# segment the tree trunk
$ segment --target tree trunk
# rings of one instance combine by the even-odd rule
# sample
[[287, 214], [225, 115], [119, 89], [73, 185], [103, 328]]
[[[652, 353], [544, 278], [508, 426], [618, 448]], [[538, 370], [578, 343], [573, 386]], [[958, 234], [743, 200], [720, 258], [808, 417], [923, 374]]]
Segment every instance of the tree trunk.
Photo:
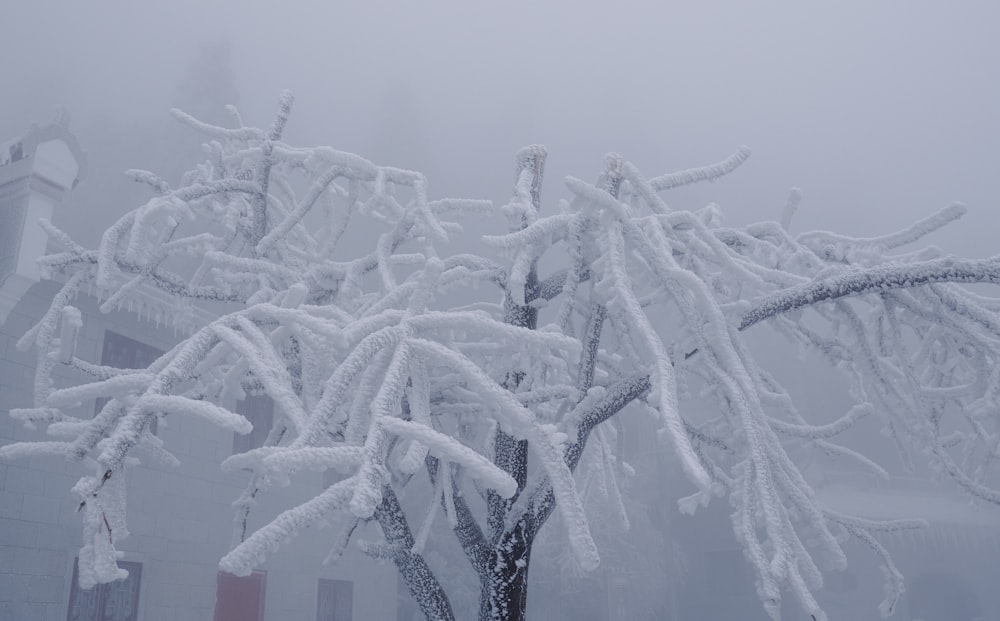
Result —
[[487, 578], [482, 584], [480, 614], [480, 621], [521, 621], [525, 620], [528, 584], [528, 571], [533, 538], [522, 523], [504, 536], [491, 553]]
[[391, 558], [413, 597], [428, 621], [455, 621], [449, 598], [422, 556], [411, 551], [415, 542], [399, 502], [391, 487], [387, 485], [383, 487], [383, 498], [374, 515], [382, 529], [388, 545], [393, 551]]

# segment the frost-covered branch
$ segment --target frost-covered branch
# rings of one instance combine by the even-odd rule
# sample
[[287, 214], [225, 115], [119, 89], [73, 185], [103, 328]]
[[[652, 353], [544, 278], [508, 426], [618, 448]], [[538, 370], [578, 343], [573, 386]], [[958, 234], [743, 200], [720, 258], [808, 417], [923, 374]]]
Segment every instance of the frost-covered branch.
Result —
[[684, 170], [656, 177], [649, 180], [649, 185], [656, 191], [662, 191], [702, 181], [711, 181], [726, 175], [732, 172], [749, 158], [751, 153], [749, 147], [742, 146], [725, 160], [706, 166]]
[[977, 260], [959, 259], [950, 257], [914, 264], [881, 266], [867, 269], [854, 269], [844, 274], [826, 278], [778, 292], [756, 302], [752, 308], [745, 313], [739, 325], [741, 330], [777, 314], [788, 312], [823, 301], [864, 294], [876, 291], [915, 287], [935, 283], [1000, 283], [1000, 258]]
[[[1000, 261], [945, 258], [931, 248], [890, 255], [962, 215], [964, 207], [950, 207], [894, 234], [858, 239], [820, 231], [791, 236], [787, 229], [799, 195], [791, 195], [782, 221], [727, 227], [715, 204], [696, 211], [670, 210], [659, 192], [732, 173], [750, 154], [744, 147], [719, 164], [649, 178], [619, 155], [610, 155], [594, 184], [568, 177], [570, 197], [551, 209], [543, 206], [544, 149], [536, 145], [517, 152], [513, 196], [501, 208], [509, 229], [482, 238], [482, 255], [445, 253], [465, 218], [493, 208], [488, 201], [433, 197], [428, 178], [328, 147], [295, 147], [282, 140], [293, 99], [284, 93], [269, 129], [213, 126], [176, 111], [175, 117], [207, 137], [209, 158], [174, 185], [146, 171], [132, 171], [155, 195], [108, 227], [97, 249], [86, 249], [48, 222], [42, 225], [60, 250], [39, 260], [45, 274], [62, 284], [40, 321], [18, 344], [36, 350], [35, 404], [10, 413], [27, 425], [43, 425], [55, 440], [0, 446], [0, 458], [66, 457], [83, 469], [74, 493], [82, 509], [81, 585], [118, 579], [117, 548], [126, 534], [125, 485], [136, 458], [170, 467], [178, 461], [148, 429], [159, 417], [195, 417], [228, 432], [247, 433], [250, 422], [226, 405], [251, 393], [269, 395], [276, 409], [264, 445], [222, 461], [227, 472], [249, 471], [246, 489], [235, 502], [233, 549], [222, 559], [222, 568], [244, 574], [312, 524], [334, 517], [344, 524], [329, 559], [340, 559], [361, 523], [378, 522], [384, 540], [361, 545], [371, 555], [393, 561], [428, 619], [454, 619], [446, 585], [423, 558], [443, 518], [482, 585], [480, 619], [520, 621], [527, 613], [528, 566], [541, 526], [555, 513], [580, 568], [598, 567], [589, 496], [595, 489], [622, 525], [629, 522], [618, 474], [626, 470], [617, 417], [651, 417], [657, 448], [678, 458], [675, 488], [690, 486], [679, 506], [692, 513], [722, 495], [731, 506], [732, 532], [755, 574], [762, 605], [774, 617], [787, 596], [818, 621], [826, 618], [815, 597], [825, 570], [844, 567], [843, 528], [869, 545], [886, 567], [891, 609], [903, 582], [877, 535], [916, 522], [879, 523], [826, 510], [803, 474], [803, 453], [830, 456], [887, 477], [883, 454], [864, 455], [842, 433], [863, 417], [881, 422], [905, 465], [921, 458], [973, 496], [1000, 505], [995, 476], [1000, 429], [1000, 303], [958, 285], [1000, 281]], [[101, 311], [137, 304], [188, 334], [146, 369], [121, 369], [81, 359], [74, 345], [85, 318], [69, 303], [88, 291], [101, 299]], [[742, 330], [767, 318], [776, 332], [845, 373], [856, 402], [841, 418], [815, 420], [759, 362]], [[253, 529], [253, 507], [274, 483], [332, 468], [344, 478]], [[95, 398], [105, 402], [94, 418], [77, 417], [72, 409]], [[62, 364], [78, 371], [68, 385], [55, 371]]]

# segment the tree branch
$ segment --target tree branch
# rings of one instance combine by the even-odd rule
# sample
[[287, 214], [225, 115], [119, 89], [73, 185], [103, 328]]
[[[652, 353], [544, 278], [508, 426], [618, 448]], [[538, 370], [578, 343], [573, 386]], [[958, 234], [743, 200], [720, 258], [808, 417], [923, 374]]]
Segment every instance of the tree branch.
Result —
[[743, 330], [767, 318], [820, 302], [878, 291], [913, 287], [942, 282], [965, 283], [991, 283], [1000, 284], [1000, 257], [978, 260], [950, 258], [941, 259], [913, 264], [885, 266], [859, 270], [778, 291], [758, 301], [743, 317], [738, 330]]
[[382, 488], [382, 500], [373, 515], [380, 525], [392, 553], [392, 559], [411, 594], [423, 613], [429, 621], [454, 621], [454, 615], [447, 595], [422, 556], [411, 551], [415, 542], [402, 508], [391, 487], [387, 485]]
[[649, 180], [650, 186], [657, 192], [668, 190], [672, 188], [695, 183], [701, 181], [711, 181], [733, 171], [748, 159], [751, 153], [749, 148], [745, 146], [740, 146], [737, 151], [721, 162], [701, 167], [684, 170], [656, 177]]
[[583, 337], [583, 347], [581, 352], [578, 373], [577, 387], [582, 398], [592, 386], [603, 325], [607, 312], [606, 307], [600, 304], [594, 304], [591, 310]]
[[[484, 581], [488, 573], [490, 549], [485, 537], [465, 498], [456, 482], [456, 478], [452, 476], [453, 499], [456, 522], [452, 529], [466, 556], [479, 576]], [[436, 485], [439, 460], [429, 455], [425, 459], [425, 465], [432, 485]], [[441, 502], [445, 503], [442, 497]]]
[[[596, 426], [614, 416], [632, 401], [650, 389], [651, 383], [648, 375], [619, 381], [608, 389], [604, 397], [582, 417], [577, 429], [577, 436], [575, 441], [567, 445], [564, 451], [564, 460], [571, 471], [575, 471], [583, 452], [590, 434]], [[531, 516], [530, 533], [533, 537], [549, 517], [555, 506], [555, 499], [551, 484], [546, 477], [535, 493], [525, 512]]]
[[[494, 463], [513, 477], [517, 482], [517, 492], [509, 499], [501, 498], [493, 489], [487, 492], [488, 511], [487, 516], [491, 542], [497, 543], [504, 530], [505, 521], [510, 508], [526, 485], [527, 477], [528, 445], [527, 440], [517, 440], [497, 427], [494, 443]], [[538, 145], [520, 151], [517, 156], [517, 175], [514, 200], [529, 201], [530, 207], [526, 205], [521, 214], [520, 228], [524, 230], [530, 223], [529, 212], [533, 210], [536, 215], [540, 207], [540, 186], [544, 172], [545, 150]], [[533, 330], [537, 327], [538, 309], [528, 303], [523, 305], [516, 303], [508, 281], [504, 299], [504, 321], [508, 324]], [[538, 297], [537, 259], [532, 262], [525, 279], [523, 295], [519, 298], [526, 301]], [[524, 372], [515, 372], [508, 375], [504, 382], [504, 389], [515, 392], [524, 377]], [[526, 170], [530, 176], [530, 183], [526, 189], [521, 184]]]

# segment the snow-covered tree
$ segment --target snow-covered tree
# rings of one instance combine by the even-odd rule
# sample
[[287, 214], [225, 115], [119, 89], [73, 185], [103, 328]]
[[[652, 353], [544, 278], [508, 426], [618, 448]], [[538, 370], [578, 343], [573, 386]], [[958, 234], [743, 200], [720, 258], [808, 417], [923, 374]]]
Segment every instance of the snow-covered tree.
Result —
[[[955, 284], [1000, 280], [1000, 261], [947, 258], [935, 249], [900, 250], [965, 213], [955, 204], [891, 236], [856, 239], [819, 231], [792, 236], [787, 226], [798, 199], [794, 191], [781, 221], [727, 227], [714, 204], [694, 212], [668, 208], [664, 191], [731, 173], [750, 155], [745, 148], [716, 165], [648, 178], [620, 156], [610, 155], [595, 184], [568, 177], [569, 198], [543, 207], [541, 196], [545, 151], [536, 145], [517, 153], [513, 197], [502, 209], [510, 230], [481, 238], [484, 255], [441, 253], [446, 241], [462, 234], [461, 219], [495, 208], [486, 200], [431, 199], [426, 178], [327, 147], [298, 148], [281, 141], [293, 98], [285, 92], [269, 129], [248, 128], [231, 107], [234, 128], [207, 125], [177, 110], [174, 116], [207, 136], [208, 158], [173, 187], [149, 171], [130, 172], [156, 195], [105, 230], [97, 250], [83, 248], [47, 221], [43, 225], [62, 250], [39, 260], [49, 276], [63, 283], [45, 316], [18, 344], [38, 349], [35, 407], [10, 412], [25, 423], [46, 425], [53, 441], [12, 444], [0, 449], [4, 459], [43, 454], [74, 459], [87, 471], [72, 491], [80, 502], [84, 534], [78, 573], [83, 587], [121, 578], [114, 549], [125, 534], [126, 472], [138, 458], [176, 461], [149, 426], [158, 417], [196, 416], [244, 434], [252, 425], [223, 404], [248, 391], [267, 393], [277, 411], [265, 445], [224, 460], [222, 469], [253, 471], [237, 506], [235, 543], [219, 567], [243, 576], [303, 529], [322, 520], [343, 525], [330, 558], [336, 558], [361, 520], [378, 522], [385, 541], [363, 544], [368, 553], [392, 561], [428, 619], [453, 619], [448, 593], [423, 556], [435, 520], [447, 520], [481, 586], [480, 619], [524, 619], [532, 545], [550, 517], [568, 534], [570, 553], [582, 570], [600, 563], [581, 489], [594, 488], [626, 518], [615, 478], [626, 468], [606, 422], [618, 415], [651, 416], [659, 423], [661, 445], [691, 484], [680, 510], [694, 511], [719, 496], [731, 503], [733, 531], [755, 573], [758, 596], [774, 619], [789, 594], [813, 619], [826, 619], [814, 597], [826, 569], [844, 568], [846, 537], [861, 539], [882, 559], [888, 584], [882, 614], [891, 614], [903, 581], [877, 536], [885, 531], [922, 527], [921, 520], [876, 522], [833, 511], [819, 502], [794, 458], [805, 449], [839, 455], [884, 474], [876, 460], [837, 443], [838, 435], [865, 416], [878, 417], [906, 460], [923, 459], [980, 499], [1000, 504], [1000, 492], [987, 486], [1000, 441], [1000, 303]], [[198, 328], [146, 369], [116, 369], [77, 358], [73, 344], [82, 319], [70, 302], [80, 289], [96, 291], [107, 310], [140, 299], [153, 288], [173, 301], [160, 311], [183, 325], [196, 304], [219, 311], [216, 320]], [[762, 322], [835, 364], [850, 380], [856, 404], [833, 423], [810, 422], [777, 379], [758, 365], [743, 335]], [[246, 525], [256, 497], [299, 472], [339, 470], [341, 479], [251, 533]], [[55, 386], [51, 374], [57, 364], [69, 365], [91, 379], [74, 386]], [[95, 397], [108, 400], [92, 420], [67, 415], [72, 405]], [[713, 412], [684, 406], [695, 392], [715, 398]], [[359, 236], [375, 231], [365, 252], [350, 254]]]

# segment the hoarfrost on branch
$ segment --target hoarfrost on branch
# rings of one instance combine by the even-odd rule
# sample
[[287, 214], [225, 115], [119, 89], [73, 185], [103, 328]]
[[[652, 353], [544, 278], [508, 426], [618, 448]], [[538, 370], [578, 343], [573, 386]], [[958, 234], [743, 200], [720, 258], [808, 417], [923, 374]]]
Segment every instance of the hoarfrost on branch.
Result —
[[[78, 568], [82, 587], [122, 578], [115, 548], [127, 534], [125, 473], [139, 457], [177, 463], [149, 426], [158, 417], [197, 416], [242, 434], [252, 429], [247, 419], [223, 406], [248, 391], [267, 393], [276, 408], [265, 446], [228, 458], [222, 468], [253, 471], [238, 502], [233, 545], [220, 567], [243, 576], [302, 529], [325, 520], [344, 523], [329, 559], [337, 559], [360, 521], [377, 521], [386, 541], [363, 545], [370, 554], [392, 560], [429, 620], [454, 618], [446, 590], [422, 556], [434, 519], [446, 519], [482, 585], [481, 619], [524, 619], [531, 547], [542, 525], [556, 512], [578, 565], [589, 570], [601, 562], [575, 472], [587, 452], [607, 466], [587, 469], [620, 505], [615, 477], [625, 464], [600, 427], [615, 415], [654, 416], [662, 432], [659, 447], [674, 454], [692, 488], [680, 509], [693, 512], [717, 495], [731, 502], [733, 531], [755, 572], [760, 601], [774, 619], [788, 596], [817, 621], [827, 618], [814, 598], [824, 570], [844, 567], [843, 537], [852, 535], [870, 546], [889, 569], [884, 614], [892, 613], [904, 584], [877, 538], [882, 531], [922, 527], [920, 520], [880, 523], [834, 512], [817, 500], [790, 448], [805, 448], [856, 458], [858, 467], [884, 472], [878, 461], [835, 443], [839, 435], [863, 417], [879, 416], [906, 461], [921, 456], [975, 497], [1000, 504], [1000, 492], [987, 485], [997, 455], [1000, 391], [1000, 301], [976, 295], [953, 283], [998, 282], [998, 262], [944, 257], [933, 247], [907, 253], [897, 250], [964, 214], [956, 204], [896, 234], [861, 240], [818, 231], [792, 236], [787, 229], [802, 195], [795, 189], [778, 221], [728, 228], [715, 205], [696, 211], [672, 210], [659, 192], [731, 173], [750, 156], [745, 147], [716, 165], [647, 178], [625, 159], [611, 154], [595, 183], [567, 177], [570, 199], [543, 208], [541, 197], [545, 151], [537, 145], [517, 153], [513, 197], [501, 209], [510, 230], [482, 238], [485, 255], [439, 254], [467, 216], [494, 209], [487, 200], [432, 199], [423, 174], [384, 166], [329, 147], [294, 147], [281, 139], [294, 99], [285, 92], [269, 129], [212, 127], [176, 110], [176, 118], [206, 135], [209, 159], [186, 174], [177, 188], [147, 171], [129, 171], [155, 195], [108, 228], [96, 250], [83, 249], [50, 223], [42, 224], [62, 250], [39, 260], [46, 274], [64, 283], [43, 318], [18, 344], [38, 351], [35, 407], [10, 412], [27, 424], [45, 424], [54, 441], [14, 444], [0, 449], [3, 458], [64, 454], [90, 472], [73, 488], [83, 514], [84, 539]], [[136, 302], [183, 325], [191, 334], [144, 370], [111, 368], [77, 358], [73, 349], [81, 315], [69, 304], [80, 291], [97, 291], [105, 310]], [[846, 372], [858, 403], [837, 422], [814, 425], [805, 418], [782, 385], [756, 362], [742, 331], [763, 322]], [[342, 472], [342, 479], [250, 533], [247, 521], [257, 495], [299, 471]], [[366, 253], [349, 255], [345, 244], [360, 219], [380, 228]], [[712, 415], [689, 407], [680, 387], [699, 385], [717, 400]], [[66, 413], [75, 403], [99, 397], [108, 399], [98, 415], [86, 420]], [[57, 363], [77, 368], [86, 381], [57, 388], [51, 376]], [[422, 515], [409, 515], [399, 499], [412, 488], [425, 489]], [[208, 325], [192, 324], [194, 307], [222, 309]], [[539, 261], [547, 255], [563, 262], [562, 269], [539, 275]], [[477, 303], [454, 305], [452, 299], [476, 291]]]

